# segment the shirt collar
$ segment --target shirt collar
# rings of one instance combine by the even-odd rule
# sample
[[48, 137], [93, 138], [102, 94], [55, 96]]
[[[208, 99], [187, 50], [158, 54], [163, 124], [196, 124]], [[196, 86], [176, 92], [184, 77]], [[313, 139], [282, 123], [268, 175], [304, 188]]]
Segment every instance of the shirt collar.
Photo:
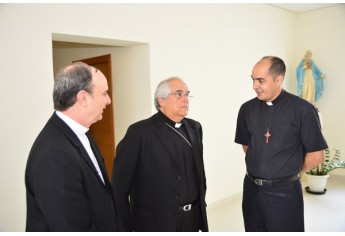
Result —
[[283, 96], [285, 92], [286, 91], [282, 89], [281, 93], [277, 96], [279, 97], [276, 97], [273, 101], [269, 102], [265, 102], [268, 106], [272, 106], [277, 104], [281, 101], [284, 96]]
[[182, 126], [183, 122], [183, 121], [182, 119], [181, 123], [177, 123], [172, 120], [165, 115], [164, 113], [159, 110], [159, 112], [158, 112], [165, 122], [167, 123], [171, 126], [175, 128], [180, 128]]
[[68, 116], [63, 113], [59, 111], [56, 111], [57, 116], [61, 118], [72, 130], [76, 135], [80, 137], [84, 135], [89, 129], [83, 126]]

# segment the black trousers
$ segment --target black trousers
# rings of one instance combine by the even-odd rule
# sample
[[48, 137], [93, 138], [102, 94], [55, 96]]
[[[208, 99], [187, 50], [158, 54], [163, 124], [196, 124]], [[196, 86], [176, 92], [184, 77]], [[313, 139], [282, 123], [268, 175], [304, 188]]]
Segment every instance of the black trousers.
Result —
[[300, 179], [288, 184], [277, 186], [260, 186], [255, 184], [246, 176], [244, 180], [243, 194], [242, 207], [245, 229], [246, 232], [304, 232], [304, 206], [302, 190]]

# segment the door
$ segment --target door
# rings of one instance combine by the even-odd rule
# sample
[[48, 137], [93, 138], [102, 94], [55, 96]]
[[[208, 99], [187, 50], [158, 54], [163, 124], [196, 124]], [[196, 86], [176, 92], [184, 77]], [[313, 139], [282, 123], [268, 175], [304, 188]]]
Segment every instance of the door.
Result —
[[115, 153], [114, 116], [113, 107], [112, 90], [111, 55], [110, 54], [101, 56], [79, 60], [100, 70], [104, 74], [107, 79], [109, 88], [108, 91], [109, 96], [112, 102], [111, 104], [107, 106], [103, 113], [103, 119], [95, 123], [90, 127], [90, 131], [96, 142], [101, 152], [105, 162], [105, 166], [107, 170], [109, 178], [111, 179], [114, 159]]

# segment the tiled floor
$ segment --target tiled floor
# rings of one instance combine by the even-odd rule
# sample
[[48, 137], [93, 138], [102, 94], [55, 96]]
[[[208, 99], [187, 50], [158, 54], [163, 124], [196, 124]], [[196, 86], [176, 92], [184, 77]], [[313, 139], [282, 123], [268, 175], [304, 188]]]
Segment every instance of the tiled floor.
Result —
[[[320, 195], [309, 194], [304, 189], [305, 221], [305, 232], [345, 232], [345, 176], [341, 175], [331, 175], [327, 183], [327, 190], [326, 194]], [[210, 232], [244, 232], [241, 206], [242, 194], [232, 197], [228, 203], [220, 207], [211, 209], [208, 212], [208, 217]], [[303, 188], [306, 186], [306, 182], [302, 182]]]

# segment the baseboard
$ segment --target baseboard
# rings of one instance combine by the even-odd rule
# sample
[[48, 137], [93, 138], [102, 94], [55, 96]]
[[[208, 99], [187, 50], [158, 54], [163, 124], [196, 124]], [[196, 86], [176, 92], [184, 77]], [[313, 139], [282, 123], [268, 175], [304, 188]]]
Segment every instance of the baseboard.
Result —
[[207, 209], [208, 212], [215, 210], [234, 201], [238, 201], [242, 199], [242, 192], [238, 192], [240, 193], [235, 194], [220, 200], [210, 204], [208, 204]]

